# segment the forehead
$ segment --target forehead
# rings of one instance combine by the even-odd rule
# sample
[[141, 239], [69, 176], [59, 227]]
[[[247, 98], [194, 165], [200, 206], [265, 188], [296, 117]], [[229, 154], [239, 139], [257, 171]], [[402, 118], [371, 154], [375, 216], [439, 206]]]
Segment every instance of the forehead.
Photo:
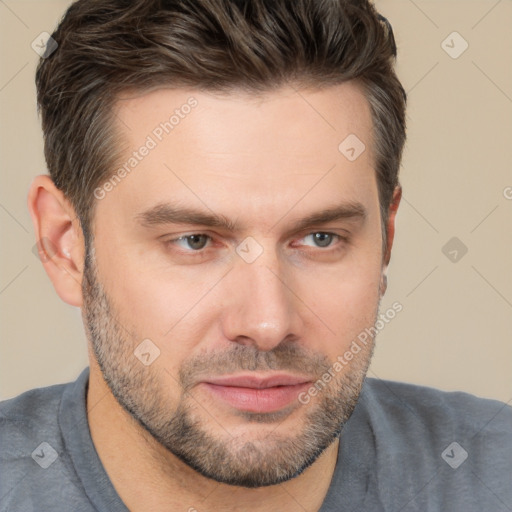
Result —
[[[291, 206], [299, 201], [331, 204], [369, 193], [372, 199], [376, 198], [375, 174], [373, 170], [372, 139], [372, 123], [369, 105], [360, 88], [355, 83], [346, 83], [319, 90], [302, 90], [289, 87], [257, 95], [241, 92], [233, 92], [220, 95], [198, 90], [160, 89], [144, 94], [125, 94], [116, 104], [117, 127], [126, 143], [126, 150], [119, 164], [126, 171], [108, 196], [108, 202], [124, 202], [126, 213], [170, 200], [207, 207], [220, 213], [241, 215], [240, 207], [249, 215], [261, 216], [263, 210], [274, 216], [284, 213], [276, 209], [276, 205]], [[355, 159], [347, 158], [347, 145], [362, 153]]]
[[[372, 122], [368, 102], [358, 84], [352, 81], [320, 89], [300, 89], [289, 86], [276, 90], [256, 94], [237, 90], [220, 93], [216, 93], [190, 89], [170, 89], [162, 88], [144, 93], [123, 94], [117, 101], [115, 109], [119, 129], [133, 145], [140, 141], [133, 139], [145, 132], [158, 139], [172, 133], [172, 138], [179, 144], [182, 138], [190, 139], [193, 130], [196, 141], [205, 144], [199, 148], [206, 152], [212, 144], [216, 148], [223, 147], [230, 150], [237, 145], [250, 149], [260, 142], [287, 150], [288, 146], [283, 147], [283, 142], [301, 141], [294, 149], [303, 148], [302, 155], [306, 154], [310, 146], [303, 143], [310, 139], [313, 147], [316, 138], [328, 136], [337, 147], [336, 141], [345, 134], [355, 133], [364, 138], [367, 131], [371, 131]], [[258, 135], [258, 140], [252, 139], [253, 135]]]

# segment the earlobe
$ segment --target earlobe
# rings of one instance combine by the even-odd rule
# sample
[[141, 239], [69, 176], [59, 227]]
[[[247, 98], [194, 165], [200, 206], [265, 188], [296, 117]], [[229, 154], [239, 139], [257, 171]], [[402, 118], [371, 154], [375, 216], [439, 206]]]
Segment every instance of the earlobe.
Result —
[[387, 269], [384, 269], [381, 275], [380, 290], [380, 296], [383, 297], [386, 292], [387, 288]]
[[82, 301], [81, 283], [85, 250], [81, 226], [73, 208], [62, 192], [56, 188], [51, 178], [47, 175], [36, 176], [31, 184], [27, 199], [28, 205], [34, 228], [39, 256], [47, 273], [51, 280], [57, 293], [62, 300], [71, 305], [81, 307]]

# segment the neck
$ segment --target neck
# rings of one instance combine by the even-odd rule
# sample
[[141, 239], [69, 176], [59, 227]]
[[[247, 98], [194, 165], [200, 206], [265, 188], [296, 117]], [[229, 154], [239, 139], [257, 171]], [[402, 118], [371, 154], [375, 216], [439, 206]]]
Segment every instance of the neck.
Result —
[[288, 511], [318, 511], [323, 503], [337, 462], [338, 440], [329, 446], [321, 456], [299, 476], [281, 484], [253, 489], [222, 484], [201, 475], [163, 447], [120, 406], [103, 379], [99, 369], [92, 364], [87, 397], [88, 418], [92, 439], [100, 459], [118, 494], [130, 511], [139, 512], [154, 510], [182, 510], [192, 512], [228, 512], [238, 510], [253, 512], [273, 510]]

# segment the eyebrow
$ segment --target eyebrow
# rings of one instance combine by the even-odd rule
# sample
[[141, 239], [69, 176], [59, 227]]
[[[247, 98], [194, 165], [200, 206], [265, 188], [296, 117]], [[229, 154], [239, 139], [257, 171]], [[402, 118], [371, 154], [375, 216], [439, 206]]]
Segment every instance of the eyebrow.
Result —
[[[199, 210], [187, 207], [176, 206], [168, 203], [160, 203], [135, 215], [136, 221], [144, 227], [155, 227], [170, 224], [185, 224], [221, 228], [231, 232], [242, 231], [242, 226], [223, 215], [208, 211]], [[364, 221], [367, 216], [367, 209], [359, 202], [349, 202], [339, 205], [331, 206], [310, 214], [303, 218], [296, 221], [292, 227], [293, 230], [298, 231], [320, 224], [324, 224], [340, 220], [355, 220]]]

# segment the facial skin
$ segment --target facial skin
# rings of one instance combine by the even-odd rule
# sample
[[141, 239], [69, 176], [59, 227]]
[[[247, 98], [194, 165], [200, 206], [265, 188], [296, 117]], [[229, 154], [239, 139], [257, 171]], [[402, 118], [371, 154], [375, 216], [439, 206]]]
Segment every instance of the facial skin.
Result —
[[[371, 120], [368, 104], [356, 85], [348, 83], [318, 91], [299, 91], [287, 87], [258, 99], [241, 93], [219, 97], [205, 92], [163, 89], [122, 99], [117, 106], [118, 125], [127, 143], [126, 161], [173, 111], [194, 97], [198, 105], [137, 164], [136, 168], [97, 203], [88, 258], [81, 233], [69, 204], [44, 176], [34, 180], [28, 202], [39, 238], [50, 239], [58, 253], [44, 264], [61, 298], [81, 308], [90, 345], [91, 372], [88, 396], [90, 428], [98, 453], [118, 492], [131, 510], [147, 510], [128, 483], [148, 478], [148, 472], [163, 482], [158, 491], [162, 500], [167, 493], [186, 510], [178, 497], [215, 483], [215, 492], [199, 510], [228, 510], [233, 500], [245, 510], [268, 510], [281, 502], [282, 510], [300, 510], [296, 502], [319, 508], [336, 464], [338, 434], [354, 408], [374, 348], [369, 344], [307, 405], [295, 398], [280, 406], [262, 407], [263, 393], [257, 402], [225, 401], [208, 381], [224, 376], [251, 376], [292, 375], [306, 383], [294, 396], [316, 382], [349, 347], [358, 334], [375, 323], [394, 232], [394, 220], [401, 194], [397, 188], [387, 225], [388, 251], [383, 255], [377, 183], [373, 166]], [[165, 206], [192, 209], [227, 219], [238, 229], [194, 223], [161, 223]], [[342, 206], [351, 214], [332, 221], [318, 221], [299, 230], [295, 225], [308, 216]], [[352, 163], [337, 148], [350, 133], [365, 142], [366, 150]], [[159, 356], [147, 367], [134, 354], [142, 341], [150, 339], [150, 352], [158, 346]], [[130, 442], [134, 466], [124, 464], [117, 451]], [[244, 254], [259, 255], [254, 261], [243, 258]]]

